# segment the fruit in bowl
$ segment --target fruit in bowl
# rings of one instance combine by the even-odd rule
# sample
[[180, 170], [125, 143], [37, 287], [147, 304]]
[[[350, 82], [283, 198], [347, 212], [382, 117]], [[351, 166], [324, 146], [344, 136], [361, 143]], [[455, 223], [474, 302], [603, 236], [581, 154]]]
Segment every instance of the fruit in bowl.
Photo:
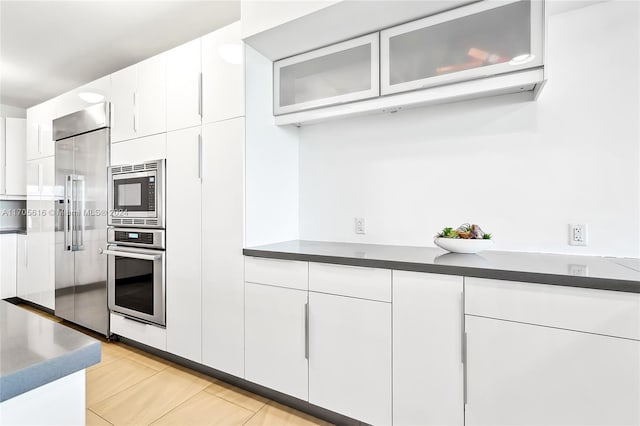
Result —
[[465, 223], [456, 229], [446, 227], [439, 233], [435, 237], [434, 242], [437, 246], [453, 253], [477, 253], [492, 246], [492, 235], [483, 231], [478, 225]]

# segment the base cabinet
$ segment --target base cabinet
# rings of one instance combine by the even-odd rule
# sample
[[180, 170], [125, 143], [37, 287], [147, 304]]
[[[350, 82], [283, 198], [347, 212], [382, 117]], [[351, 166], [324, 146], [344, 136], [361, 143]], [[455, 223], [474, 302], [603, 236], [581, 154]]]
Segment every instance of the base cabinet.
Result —
[[307, 291], [249, 283], [245, 283], [245, 379], [303, 400], [308, 400], [308, 374], [306, 313], [308, 300]]
[[17, 238], [16, 234], [8, 234], [4, 235], [0, 235], [0, 299], [16, 297], [16, 287], [17, 245]]
[[319, 406], [374, 425], [389, 425], [392, 421], [392, 370], [391, 303], [310, 292], [309, 297], [309, 403]]
[[467, 386], [466, 425], [636, 425], [640, 423], [640, 341], [467, 315], [466, 319], [467, 341]]
[[464, 425], [463, 366], [462, 348], [463, 332], [463, 277], [402, 271], [393, 271], [393, 425]]

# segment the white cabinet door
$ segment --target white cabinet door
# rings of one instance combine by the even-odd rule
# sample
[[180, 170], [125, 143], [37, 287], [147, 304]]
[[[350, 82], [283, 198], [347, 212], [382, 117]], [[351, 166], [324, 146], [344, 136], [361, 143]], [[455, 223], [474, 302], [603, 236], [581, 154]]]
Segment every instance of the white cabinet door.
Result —
[[136, 128], [136, 137], [141, 137], [166, 132], [166, 113], [167, 109], [166, 86], [166, 55], [163, 53], [150, 58], [137, 64], [137, 88], [135, 101], [136, 121], [133, 126]]
[[7, 165], [6, 156], [6, 122], [4, 117], [0, 117], [0, 194], [6, 194], [6, 163]]
[[640, 342], [633, 340], [466, 315], [467, 344], [467, 400], [465, 425], [636, 425], [640, 422]]
[[27, 112], [27, 147], [26, 152], [27, 160], [31, 160], [55, 155], [54, 143], [52, 132], [52, 122], [55, 117], [54, 106], [55, 99], [53, 99], [28, 109]]
[[244, 118], [203, 125], [203, 158], [202, 179], [203, 237], [202, 241], [203, 259], [203, 282], [202, 297], [204, 309], [203, 314], [203, 362], [212, 367], [240, 377], [244, 377], [244, 365], [243, 361], [244, 347], [244, 261], [242, 252], [244, 239]]
[[202, 119], [203, 123], [215, 122], [244, 115], [244, 94], [243, 71], [244, 53], [241, 41], [241, 25], [238, 21], [207, 35], [202, 38], [202, 54], [203, 114]]
[[392, 366], [391, 307], [390, 303], [367, 300], [309, 292], [309, 402], [328, 409], [374, 425], [388, 425], [392, 423]]
[[351, 40], [278, 61], [274, 62], [274, 115], [284, 114], [324, 106], [366, 99], [379, 95], [379, 39], [378, 32]]
[[116, 143], [111, 145], [111, 165], [135, 164], [167, 158], [167, 137], [165, 133]]
[[196, 362], [201, 362], [202, 352], [202, 306], [200, 302], [202, 297], [201, 240], [202, 235], [201, 218], [201, 186], [200, 171], [201, 143], [200, 126], [188, 129], [167, 133], [167, 211], [166, 224], [169, 231], [166, 238], [167, 248], [167, 267], [166, 286], [167, 305], [166, 319], [167, 351]]
[[0, 235], [0, 299], [16, 297], [17, 293], [16, 286], [17, 258], [17, 238], [16, 234], [6, 234], [4, 235]]
[[137, 84], [137, 66], [133, 65], [111, 74], [111, 141], [114, 142], [131, 139], [136, 137], [134, 122], [135, 100]]
[[25, 169], [26, 155], [25, 147], [26, 139], [26, 120], [19, 118], [6, 118], [5, 139], [5, 159], [6, 163], [4, 188], [7, 195], [26, 195], [26, 173]]
[[168, 51], [166, 55], [167, 67], [167, 131], [171, 131], [201, 125], [201, 113], [202, 107], [201, 100], [201, 39], [197, 39]]
[[463, 334], [463, 277], [401, 271], [393, 271], [393, 425], [464, 425], [462, 344]]
[[419, 89], [511, 72], [542, 65], [544, 22], [542, 1], [510, 0], [502, 2], [479, 2], [381, 31], [381, 88], [383, 95]]
[[55, 301], [55, 289], [54, 266], [52, 262], [53, 247], [51, 247], [52, 243], [51, 232], [41, 232], [27, 229], [27, 235], [19, 235], [18, 249], [17, 260], [17, 293], [18, 297], [50, 309], [54, 309]]
[[303, 400], [308, 400], [307, 324], [308, 291], [245, 283], [245, 379]]

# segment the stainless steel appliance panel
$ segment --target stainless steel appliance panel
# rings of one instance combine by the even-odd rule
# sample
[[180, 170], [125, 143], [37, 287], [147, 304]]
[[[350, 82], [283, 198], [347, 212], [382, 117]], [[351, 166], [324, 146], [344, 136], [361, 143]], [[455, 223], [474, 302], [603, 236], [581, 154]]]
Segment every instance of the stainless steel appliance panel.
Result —
[[98, 129], [109, 127], [110, 117], [110, 104], [105, 102], [93, 105], [84, 109], [53, 120], [53, 134], [54, 140], [59, 140], [82, 134], [88, 132]]
[[55, 315], [70, 321], [75, 321], [75, 259], [74, 252], [68, 250], [68, 234], [66, 230], [70, 222], [69, 214], [71, 210], [71, 206], [67, 204], [69, 198], [66, 192], [68, 188], [67, 177], [74, 174], [74, 138], [64, 139], [55, 143], [55, 188], [56, 192], [55, 245]]
[[72, 237], [75, 248], [75, 322], [81, 325], [104, 334], [108, 333], [108, 321], [95, 313], [107, 310], [107, 264], [105, 256], [101, 254], [107, 239], [107, 202], [106, 195], [108, 155], [104, 145], [109, 146], [109, 137], [108, 128], [81, 135], [74, 138], [75, 177], [73, 190], [76, 216], [73, 221]]
[[109, 104], [99, 104], [82, 111], [54, 120], [54, 130], [56, 137], [56, 164], [55, 185], [56, 203], [55, 248], [55, 274], [56, 290], [55, 315], [109, 336], [109, 313], [107, 305], [107, 266], [105, 257], [100, 254], [106, 246], [107, 199], [107, 170], [110, 160], [110, 139], [108, 126]]

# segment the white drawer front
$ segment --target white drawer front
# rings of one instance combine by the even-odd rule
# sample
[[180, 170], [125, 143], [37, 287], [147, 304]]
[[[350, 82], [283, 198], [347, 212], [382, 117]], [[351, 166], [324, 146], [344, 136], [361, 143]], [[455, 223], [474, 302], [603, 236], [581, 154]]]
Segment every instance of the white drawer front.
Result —
[[302, 290], [308, 290], [308, 262], [274, 259], [270, 259], [245, 256], [245, 281], [253, 283], [270, 285]]
[[391, 302], [392, 287], [391, 270], [374, 268], [337, 265], [331, 264], [313, 263], [309, 263], [309, 290], [312, 291], [380, 301], [387, 302]]
[[149, 346], [165, 351], [167, 350], [166, 345], [166, 329], [148, 324], [141, 323], [133, 320], [128, 319], [123, 316], [114, 313], [110, 313], [110, 322], [111, 332]]
[[465, 313], [468, 314], [561, 328], [640, 340], [640, 294], [602, 290], [517, 282], [472, 278], [465, 278]]

